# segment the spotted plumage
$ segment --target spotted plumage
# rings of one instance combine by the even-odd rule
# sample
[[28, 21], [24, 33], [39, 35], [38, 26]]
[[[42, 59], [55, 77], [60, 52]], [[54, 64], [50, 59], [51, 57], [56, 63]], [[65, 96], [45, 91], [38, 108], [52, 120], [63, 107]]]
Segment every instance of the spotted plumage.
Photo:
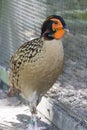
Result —
[[19, 79], [19, 76], [20, 70], [24, 68], [24, 66], [26, 63], [29, 64], [33, 63], [37, 60], [38, 60], [39, 57], [36, 56], [38, 56], [43, 52], [43, 48], [44, 48], [43, 44], [43, 40], [40, 38], [36, 38], [38, 39], [34, 39], [30, 41], [25, 43], [21, 46], [20, 47], [14, 54], [11, 58], [10, 61], [10, 67], [12, 71], [10, 73], [10, 78], [9, 76], [10, 80], [10, 84], [12, 88], [10, 93], [7, 95], [11, 94], [12, 95], [16, 93], [18, 89], [19, 91], [21, 87], [20, 86], [18, 83]]
[[10, 64], [11, 69], [16, 73], [18, 71], [19, 71], [20, 68], [23, 67], [24, 63], [27, 62], [27, 63], [32, 62], [32, 60], [37, 54], [38, 56], [39, 52], [40, 54], [43, 49], [43, 43], [42, 39], [36, 38], [38, 39], [35, 39], [31, 41], [25, 43], [13, 54], [15, 55], [11, 57]]

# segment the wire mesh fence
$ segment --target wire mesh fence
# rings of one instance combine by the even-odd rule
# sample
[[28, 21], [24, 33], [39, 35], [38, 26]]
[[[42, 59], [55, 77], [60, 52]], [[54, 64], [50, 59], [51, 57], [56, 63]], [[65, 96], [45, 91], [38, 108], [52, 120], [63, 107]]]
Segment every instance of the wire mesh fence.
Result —
[[[75, 85], [80, 83], [80, 86], [87, 86], [87, 1], [85, 0], [74, 0], [70, 1], [70, 0], [65, 1], [63, 0], [53, 0], [55, 1], [49, 0], [22, 0], [19, 1], [15, 0], [0, 0], [0, 65], [1, 65], [8, 68], [9, 66], [9, 60], [14, 51], [22, 44], [27, 41], [31, 40], [32, 37], [39, 37], [40, 35], [40, 30], [42, 23], [47, 16], [54, 14], [61, 15], [65, 20], [69, 28], [70, 32], [71, 33], [67, 34], [63, 40], [64, 47], [65, 53], [65, 66], [64, 73], [61, 80], [65, 81], [66, 79], [65, 78], [67, 74], [67, 82], [73, 83], [77, 83]], [[77, 82], [74, 81], [79, 81]]]

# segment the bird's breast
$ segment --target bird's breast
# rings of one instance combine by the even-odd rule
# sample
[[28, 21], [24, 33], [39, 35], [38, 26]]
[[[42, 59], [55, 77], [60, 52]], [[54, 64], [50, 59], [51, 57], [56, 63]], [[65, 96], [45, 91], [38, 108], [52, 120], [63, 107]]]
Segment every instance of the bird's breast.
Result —
[[28, 95], [30, 91], [31, 94], [34, 91], [39, 90], [37, 91], [42, 91], [43, 93], [47, 91], [55, 81], [62, 70], [63, 60], [64, 55], [63, 48], [61, 41], [54, 40], [52, 41], [45, 41], [44, 46], [42, 50], [37, 56], [33, 58], [31, 62], [25, 64], [24, 68], [20, 71], [20, 75], [19, 84], [21, 84], [22, 91], [23, 90], [25, 91], [25, 93], [28, 93], [23, 95]]

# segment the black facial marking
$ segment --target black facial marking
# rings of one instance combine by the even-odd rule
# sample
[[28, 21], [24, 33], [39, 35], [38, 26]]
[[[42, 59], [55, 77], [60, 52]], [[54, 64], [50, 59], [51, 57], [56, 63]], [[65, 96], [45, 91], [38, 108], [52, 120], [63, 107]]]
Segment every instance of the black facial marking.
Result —
[[44, 22], [42, 26], [42, 30], [41, 35], [48, 29], [50, 31], [52, 31], [52, 27], [53, 21], [52, 20], [48, 20]]
[[45, 21], [42, 26], [41, 35], [41, 37], [43, 37], [49, 40], [55, 39], [53, 37], [54, 30], [53, 32], [52, 25], [54, 22], [55, 21], [53, 21], [49, 19], [50, 20]]

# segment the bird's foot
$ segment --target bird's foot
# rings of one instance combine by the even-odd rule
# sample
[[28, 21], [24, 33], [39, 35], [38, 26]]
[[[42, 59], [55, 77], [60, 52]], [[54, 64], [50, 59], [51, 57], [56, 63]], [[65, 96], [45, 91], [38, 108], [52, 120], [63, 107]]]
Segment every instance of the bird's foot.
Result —
[[26, 130], [45, 130], [45, 127], [39, 127], [38, 124], [38, 119], [36, 115], [37, 114], [33, 114], [31, 117], [31, 118], [28, 125]]
[[38, 127], [37, 124], [37, 118], [36, 114], [32, 114], [31, 119], [30, 118], [28, 126], [26, 130], [38, 130], [37, 127]]

